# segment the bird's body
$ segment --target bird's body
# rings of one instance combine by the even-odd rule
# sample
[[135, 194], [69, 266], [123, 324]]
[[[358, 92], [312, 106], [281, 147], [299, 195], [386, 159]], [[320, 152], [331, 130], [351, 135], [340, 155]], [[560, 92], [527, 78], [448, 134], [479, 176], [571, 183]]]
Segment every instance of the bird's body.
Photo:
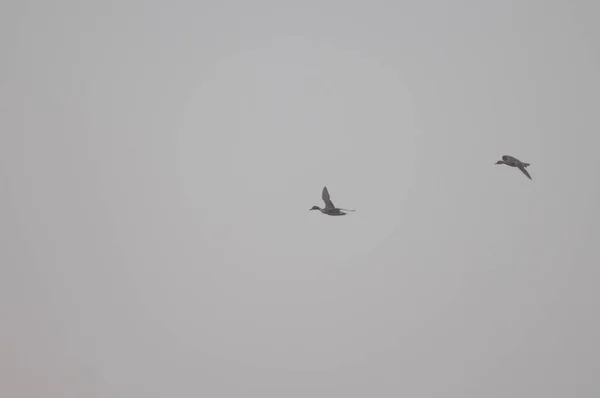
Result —
[[523, 162], [514, 157], [506, 155], [502, 155], [502, 159], [495, 163], [497, 164], [504, 164], [509, 166], [518, 168], [531, 180], [532, 178], [529, 173], [526, 169], [531, 164]]
[[355, 211], [346, 209], [336, 208], [332, 202], [328, 191], [326, 187], [324, 187], [322, 193], [322, 198], [325, 204], [325, 208], [321, 208], [317, 206], [313, 206], [310, 210], [319, 210], [321, 213], [332, 216], [342, 216], [348, 214], [343, 211]]

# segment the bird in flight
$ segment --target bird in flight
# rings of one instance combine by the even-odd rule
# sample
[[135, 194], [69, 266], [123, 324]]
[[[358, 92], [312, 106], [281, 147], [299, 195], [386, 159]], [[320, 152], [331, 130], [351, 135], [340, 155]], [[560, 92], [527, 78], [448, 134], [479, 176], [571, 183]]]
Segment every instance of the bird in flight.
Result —
[[327, 187], [324, 187], [322, 193], [322, 198], [325, 204], [325, 208], [321, 209], [321, 208], [317, 206], [313, 206], [310, 210], [318, 210], [327, 215], [334, 216], [342, 216], [347, 214], [343, 211], [347, 211], [354, 212], [355, 210], [336, 208], [330, 198], [329, 191], [328, 193]]
[[518, 168], [531, 180], [532, 178], [529, 173], [526, 169], [531, 164], [523, 162], [519, 160], [514, 157], [506, 155], [502, 155], [502, 160], [497, 161], [496, 164], [504, 164], [512, 167], [516, 167]]

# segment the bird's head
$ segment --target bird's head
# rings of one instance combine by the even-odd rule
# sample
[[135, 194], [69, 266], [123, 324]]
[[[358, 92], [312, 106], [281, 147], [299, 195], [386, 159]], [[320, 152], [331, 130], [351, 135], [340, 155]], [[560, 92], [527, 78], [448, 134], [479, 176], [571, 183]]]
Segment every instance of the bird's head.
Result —
[[500, 160], [495, 163], [496, 165], [505, 163], [501, 160]]
[[321, 209], [317, 206], [313, 206], [310, 210], [309, 208], [309, 211], [314, 210], [319, 210]]

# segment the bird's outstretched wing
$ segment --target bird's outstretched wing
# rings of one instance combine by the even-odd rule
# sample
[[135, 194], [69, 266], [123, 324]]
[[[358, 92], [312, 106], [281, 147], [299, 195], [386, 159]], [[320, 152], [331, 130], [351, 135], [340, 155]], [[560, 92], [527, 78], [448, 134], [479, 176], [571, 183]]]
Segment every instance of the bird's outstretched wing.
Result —
[[520, 169], [531, 181], [532, 179], [532, 178], [528, 172], [523, 164], [522, 164], [517, 167]]
[[324, 187], [322, 193], [322, 198], [325, 204], [325, 209], [331, 209], [335, 208], [335, 207], [330, 198], [329, 192], [328, 191], [326, 187]]

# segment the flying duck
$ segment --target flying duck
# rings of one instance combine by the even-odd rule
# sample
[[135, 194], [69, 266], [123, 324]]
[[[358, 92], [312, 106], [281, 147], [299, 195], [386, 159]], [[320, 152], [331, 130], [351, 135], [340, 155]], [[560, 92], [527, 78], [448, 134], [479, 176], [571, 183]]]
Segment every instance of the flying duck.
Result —
[[346, 209], [336, 208], [332, 202], [328, 191], [326, 187], [324, 187], [322, 193], [322, 198], [325, 203], [325, 208], [323, 209], [317, 206], [313, 206], [310, 210], [318, 210], [327, 215], [334, 216], [342, 216], [347, 214], [343, 211], [350, 211], [352, 212], [356, 210], [350, 210]]
[[530, 180], [532, 179], [530, 175], [526, 169], [531, 164], [523, 162], [519, 160], [514, 157], [506, 155], [502, 155], [502, 160], [497, 161], [496, 164], [504, 164], [512, 167], [516, 167], [520, 169]]

